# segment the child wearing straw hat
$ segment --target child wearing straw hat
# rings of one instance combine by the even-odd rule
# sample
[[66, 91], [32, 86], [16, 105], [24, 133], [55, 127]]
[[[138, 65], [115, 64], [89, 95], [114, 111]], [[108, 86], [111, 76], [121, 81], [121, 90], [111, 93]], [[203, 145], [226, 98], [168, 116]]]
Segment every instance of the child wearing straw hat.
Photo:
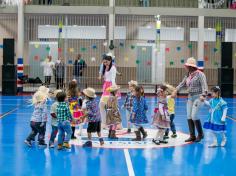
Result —
[[57, 135], [58, 131], [58, 124], [57, 120], [56, 111], [58, 104], [59, 104], [56, 98], [57, 94], [60, 92], [62, 92], [62, 90], [55, 90], [53, 94], [53, 97], [51, 98], [55, 99], [55, 102], [52, 104], [50, 112], [51, 116], [51, 133], [49, 143], [49, 148], [54, 148], [54, 141]]
[[106, 109], [107, 113], [106, 114], [106, 124], [109, 128], [109, 131], [108, 138], [114, 139], [118, 139], [116, 135], [116, 131], [118, 123], [119, 124], [121, 124], [121, 118], [118, 106], [118, 99], [116, 95], [120, 87], [116, 85], [114, 85], [107, 88], [108, 93], [109, 91], [110, 93], [110, 95], [107, 102]]
[[138, 85], [137, 81], [130, 80], [132, 81], [128, 82], [129, 87], [129, 91], [126, 96], [124, 106], [126, 112], [127, 128], [127, 132], [130, 133], [131, 133], [131, 128], [130, 117], [133, 105], [134, 91], [135, 87]]
[[85, 95], [85, 100], [83, 101], [82, 110], [83, 110], [85, 114], [84, 118], [86, 118], [88, 122], [87, 133], [88, 137], [88, 141], [84, 144], [83, 143], [83, 147], [92, 147], [92, 133], [94, 133], [96, 132], [99, 138], [100, 144], [101, 145], [105, 144], [104, 143], [104, 141], [102, 137], [101, 136], [101, 118], [100, 113], [98, 108], [98, 104], [95, 98], [96, 98], [95, 90], [92, 88], [88, 88], [83, 90], [83, 94]]
[[34, 141], [36, 135], [38, 134], [39, 146], [47, 146], [47, 144], [45, 144], [45, 139], [44, 141], [46, 129], [47, 115], [47, 108], [46, 101], [48, 97], [48, 96], [47, 92], [37, 91], [33, 96], [32, 101], [32, 105], [34, 105], [34, 109], [33, 113], [31, 117], [30, 124], [32, 131], [24, 142], [30, 147], [32, 146], [32, 141]]

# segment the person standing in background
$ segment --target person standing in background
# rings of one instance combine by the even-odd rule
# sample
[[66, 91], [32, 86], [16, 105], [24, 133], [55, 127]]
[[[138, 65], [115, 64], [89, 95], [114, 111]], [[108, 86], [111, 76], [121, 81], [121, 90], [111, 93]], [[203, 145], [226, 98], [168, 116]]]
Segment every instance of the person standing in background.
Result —
[[63, 89], [64, 82], [64, 78], [65, 66], [64, 62], [62, 58], [60, 58], [56, 61], [55, 68], [55, 74], [56, 88], [59, 89]]
[[41, 61], [41, 66], [43, 66], [44, 71], [43, 75], [44, 73], [45, 81], [45, 86], [49, 87], [47, 86], [49, 86], [51, 81], [51, 77], [53, 76], [53, 70], [55, 66], [54, 62], [52, 60], [52, 56], [48, 56], [46, 60], [42, 62]]
[[78, 54], [73, 66], [73, 73], [74, 79], [76, 79], [78, 87], [81, 88], [82, 88], [83, 81], [82, 79], [84, 67], [85, 69], [87, 66], [86, 62], [81, 58], [81, 54]]

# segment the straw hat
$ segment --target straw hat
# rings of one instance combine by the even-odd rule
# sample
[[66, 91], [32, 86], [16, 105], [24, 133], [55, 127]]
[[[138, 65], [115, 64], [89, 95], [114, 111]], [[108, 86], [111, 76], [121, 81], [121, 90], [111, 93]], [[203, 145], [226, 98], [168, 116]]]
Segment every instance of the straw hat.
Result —
[[129, 86], [138, 86], [138, 82], [133, 80], [129, 81], [131, 82], [128, 82]]
[[92, 88], [86, 88], [88, 89], [84, 89], [83, 92], [86, 96], [92, 98], [96, 98], [95, 90]]
[[40, 91], [46, 94], [50, 93], [49, 92], [49, 88], [48, 88], [44, 86], [40, 86], [38, 89], [38, 91]]
[[40, 103], [44, 101], [48, 98], [48, 95], [45, 93], [41, 91], [37, 91], [33, 96], [32, 100], [32, 104], [35, 104]]
[[197, 68], [197, 63], [195, 58], [191, 57], [187, 59], [187, 62], [183, 65], [193, 67]]
[[62, 90], [58, 89], [53, 92], [53, 96], [56, 97], [56, 95], [60, 92], [62, 92]]
[[120, 86], [114, 85], [107, 88], [108, 93], [109, 92], [114, 92], [120, 89]]

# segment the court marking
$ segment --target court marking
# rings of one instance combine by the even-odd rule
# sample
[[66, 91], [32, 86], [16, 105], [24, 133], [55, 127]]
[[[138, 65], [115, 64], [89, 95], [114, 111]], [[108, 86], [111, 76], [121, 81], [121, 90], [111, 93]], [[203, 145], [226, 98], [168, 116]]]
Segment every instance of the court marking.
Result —
[[135, 176], [135, 175], [132, 163], [128, 149], [124, 149], [124, 153], [127, 166], [129, 176]]
[[1, 115], [0, 114], [0, 119], [1, 119], [6, 116], [12, 113], [18, 109], [20, 107], [18, 106], [13, 109], [9, 111], [4, 113]]

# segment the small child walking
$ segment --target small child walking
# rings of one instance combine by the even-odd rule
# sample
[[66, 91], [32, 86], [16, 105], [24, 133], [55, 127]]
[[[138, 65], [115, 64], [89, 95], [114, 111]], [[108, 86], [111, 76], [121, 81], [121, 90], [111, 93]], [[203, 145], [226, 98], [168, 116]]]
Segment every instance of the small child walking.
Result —
[[81, 110], [82, 102], [80, 97], [79, 99], [80, 92], [77, 86], [77, 82], [73, 80], [69, 83], [69, 87], [67, 91], [68, 100], [69, 104], [69, 108], [71, 113], [73, 117], [73, 119], [71, 123], [72, 129], [72, 134], [71, 139], [76, 139], [75, 132], [76, 126], [80, 125], [79, 126], [79, 135], [83, 134], [82, 133], [83, 124], [79, 121], [74, 119], [76, 119], [76, 117], [74, 117], [74, 114], [79, 111], [80, 108]]
[[106, 117], [106, 124], [109, 128], [109, 131], [108, 138], [114, 139], [118, 139], [118, 137], [116, 135], [117, 125], [120, 124], [121, 124], [121, 117], [118, 106], [118, 99], [116, 95], [120, 87], [116, 85], [115, 85], [108, 88], [107, 91], [110, 92], [110, 95], [107, 102], [106, 107], [106, 112], [107, 110]]
[[49, 143], [49, 148], [54, 148], [54, 142], [58, 132], [58, 126], [57, 117], [56, 113], [58, 104], [59, 104], [56, 97], [59, 92], [62, 92], [62, 90], [55, 90], [53, 94], [53, 99], [56, 101], [52, 104], [50, 112], [51, 116], [51, 133]]
[[58, 105], [56, 111], [57, 112], [56, 114], [57, 118], [59, 135], [58, 136], [58, 150], [60, 150], [64, 148], [70, 149], [70, 145], [69, 142], [71, 138], [72, 132], [70, 121], [72, 120], [72, 116], [70, 112], [68, 104], [66, 102], [66, 93], [64, 92], [59, 92], [56, 97], [58, 102]]
[[165, 140], [164, 136], [166, 129], [168, 129], [170, 126], [170, 116], [168, 111], [167, 94], [167, 86], [165, 85], [161, 85], [158, 89], [157, 95], [159, 99], [158, 102], [157, 108], [155, 108], [154, 113], [152, 125], [156, 127], [158, 129], [157, 132], [155, 139], [154, 139], [151, 141], [157, 145], [160, 145], [160, 143], [166, 144], [169, 142]]
[[86, 118], [88, 123], [87, 132], [88, 137], [88, 141], [82, 145], [84, 146], [82, 147], [92, 147], [92, 133], [97, 133], [97, 134], [99, 138], [100, 145], [104, 145], [104, 141], [101, 135], [101, 118], [100, 113], [98, 108], [98, 104], [95, 99], [96, 98], [96, 94], [94, 89], [92, 88], [88, 88], [83, 90], [83, 94], [85, 95], [85, 100], [83, 101], [82, 110], [83, 110], [85, 115], [84, 118]]
[[33, 95], [32, 102], [33, 106], [34, 104], [34, 110], [30, 120], [31, 132], [27, 138], [24, 142], [30, 147], [32, 147], [32, 141], [34, 141], [36, 136], [37, 136], [38, 133], [38, 141], [39, 146], [41, 146], [46, 147], [47, 145], [45, 142], [46, 123], [47, 121], [47, 106], [46, 101], [48, 97], [48, 93], [47, 92], [38, 91]]
[[141, 134], [142, 134], [144, 140], [147, 136], [147, 132], [144, 130], [143, 125], [148, 123], [148, 118], [147, 120], [146, 112], [148, 109], [148, 107], [144, 96], [141, 96], [145, 93], [141, 91], [143, 90], [142, 89], [140, 86], [136, 86], [135, 89], [134, 93], [133, 106], [131, 115], [131, 119], [130, 120], [133, 125], [134, 123], [135, 131], [136, 138], [133, 139], [133, 141], [141, 141]]
[[[210, 109], [209, 117], [207, 122], [205, 122], [203, 127], [211, 132], [213, 137], [213, 143], [208, 147], [219, 147], [217, 146], [223, 147], [225, 146], [227, 141], [225, 133], [226, 133], [226, 123], [225, 123], [228, 107], [227, 108], [227, 103], [220, 97], [221, 93], [221, 90], [219, 86], [216, 86], [211, 89], [212, 93], [212, 97], [213, 97], [210, 101], [206, 101], [206, 99], [204, 102]], [[222, 136], [221, 137], [221, 142], [222, 143], [218, 144], [218, 135]]]
[[175, 117], [175, 96], [172, 95], [172, 94], [176, 89], [172, 86], [168, 84], [166, 84], [167, 90], [167, 103], [168, 111], [170, 118], [170, 130], [168, 127], [165, 132], [164, 138], [167, 139], [169, 138], [169, 130], [173, 131], [172, 132], [171, 138], [172, 136], [172, 138], [176, 138], [177, 136], [176, 129], [174, 121]]
[[129, 91], [126, 96], [124, 106], [126, 112], [127, 128], [127, 132], [130, 133], [131, 133], [131, 127], [130, 118], [132, 110], [133, 105], [132, 102], [133, 104], [134, 93], [135, 87], [139, 85], [138, 84], [137, 81], [134, 81], [132, 80], [128, 83], [129, 87]]

